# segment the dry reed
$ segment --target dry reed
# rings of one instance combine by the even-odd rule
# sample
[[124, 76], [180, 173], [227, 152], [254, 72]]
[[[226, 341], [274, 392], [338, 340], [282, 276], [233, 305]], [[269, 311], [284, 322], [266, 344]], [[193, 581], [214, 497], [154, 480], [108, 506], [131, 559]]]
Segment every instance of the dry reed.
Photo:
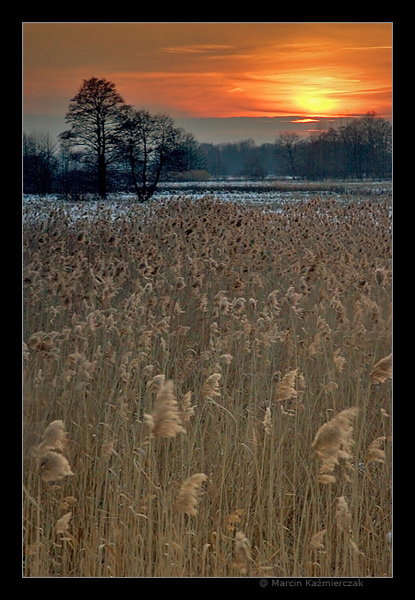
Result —
[[328, 530], [324, 529], [320, 531], [313, 535], [310, 542], [310, 546], [314, 549], [320, 550], [324, 550], [324, 538]]
[[207, 480], [207, 476], [203, 473], [197, 473], [186, 479], [180, 488], [178, 496], [175, 503], [175, 507], [179, 512], [183, 512], [190, 516], [193, 516], [197, 514], [197, 504], [203, 492], [202, 488], [202, 484]]
[[235, 536], [235, 552], [236, 558], [235, 567], [242, 575], [246, 575], [248, 573], [249, 567], [251, 560], [251, 545], [249, 540], [242, 531], [238, 531]]
[[387, 356], [383, 358], [376, 363], [372, 372], [370, 376], [373, 383], [383, 383], [388, 380], [392, 378], [392, 353]]
[[387, 439], [385, 436], [380, 436], [370, 443], [367, 454], [366, 459], [366, 463], [370, 463], [375, 462], [384, 463], [386, 458], [385, 451], [382, 447]]
[[318, 480], [322, 483], [332, 483], [336, 481], [334, 474], [334, 468], [343, 460], [345, 466], [350, 469], [352, 456], [351, 452], [354, 442], [353, 437], [353, 426], [355, 418], [358, 412], [357, 408], [353, 407], [342, 411], [328, 422], [322, 425], [317, 432], [312, 444], [321, 462]]
[[351, 523], [351, 516], [347, 502], [344, 496], [338, 498], [336, 514], [336, 524], [338, 528], [342, 531], [346, 533], [350, 533]]
[[74, 474], [66, 457], [61, 452], [65, 450], [67, 440], [64, 423], [60, 420], [55, 420], [48, 425], [43, 435], [41, 442], [33, 451], [37, 459], [38, 472], [43, 480], [47, 482], [52, 481], [57, 481]]
[[263, 422], [264, 428], [266, 435], [271, 435], [272, 431], [272, 424], [271, 411], [270, 406], [266, 408], [265, 416]]
[[392, 575], [390, 533], [392, 529], [391, 440], [392, 405], [391, 400], [391, 223], [389, 198], [344, 202], [321, 198], [278, 206], [250, 207], [206, 197], [196, 200], [181, 197], [141, 206], [117, 207], [116, 214], [106, 205], [75, 207], [38, 202], [24, 210], [23, 474], [24, 577], [223, 577], [246, 576], [302, 577], [382, 577]]
[[179, 433], [187, 433], [181, 423], [181, 415], [174, 391], [174, 383], [170, 379], [169, 381], [161, 383], [154, 403], [153, 414], [144, 414], [144, 421], [150, 429], [151, 433], [155, 438], [162, 437], [167, 438], [174, 437]]

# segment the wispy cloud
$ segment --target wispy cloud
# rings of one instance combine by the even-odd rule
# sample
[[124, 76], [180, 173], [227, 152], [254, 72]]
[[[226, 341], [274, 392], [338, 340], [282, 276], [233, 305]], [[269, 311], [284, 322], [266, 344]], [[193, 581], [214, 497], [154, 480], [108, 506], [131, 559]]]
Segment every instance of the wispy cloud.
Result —
[[289, 121], [292, 123], [304, 123], [315, 122], [319, 122], [319, 120], [318, 119], [310, 118], [303, 118], [301, 119], [297, 119]]
[[231, 50], [234, 48], [228, 45], [212, 44], [195, 44], [197, 45], [181, 46], [167, 47], [163, 47], [162, 50], [168, 53], [179, 54], [204, 54], [221, 52], [224, 50]]
[[352, 113], [373, 110], [381, 114], [390, 113], [392, 78], [391, 51], [392, 29], [390, 24], [373, 23], [40, 23], [29, 23], [24, 27], [24, 84], [25, 104], [33, 113], [50, 112], [55, 102], [57, 112], [64, 110], [85, 77], [96, 76], [112, 80], [127, 103], [138, 107], [165, 112], [173, 116], [272, 116], [288, 114], [305, 118], [312, 117], [316, 109], [310, 106], [330, 107], [330, 113], [342, 109]]
[[392, 49], [392, 46], [357, 46], [355, 47], [345, 47], [340, 49], [345, 50], [374, 50], [385, 49], [389, 50]]

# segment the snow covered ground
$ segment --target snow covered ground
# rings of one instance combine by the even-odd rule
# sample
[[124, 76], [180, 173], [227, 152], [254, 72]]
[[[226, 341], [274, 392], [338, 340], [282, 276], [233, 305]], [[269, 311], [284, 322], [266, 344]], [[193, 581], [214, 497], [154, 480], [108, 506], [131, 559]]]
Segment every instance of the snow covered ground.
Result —
[[[293, 181], [270, 181], [218, 180], [205, 182], [166, 182], [161, 184], [153, 198], [154, 202], [167, 202], [172, 198], [190, 196], [196, 200], [207, 195], [226, 201], [244, 204], [266, 206], [275, 210], [281, 209], [288, 204], [307, 201], [317, 196], [321, 198], [332, 198], [339, 202], [374, 200], [392, 196], [392, 184], [388, 182], [338, 182], [308, 183]], [[76, 201], [56, 195], [23, 195], [23, 213], [25, 222], [38, 218], [48, 210], [55, 209], [70, 212], [73, 219], [97, 217], [103, 209], [115, 218], [117, 214], [123, 214], [138, 204], [134, 194], [109, 194], [105, 202], [93, 195], [84, 195], [82, 200]]]

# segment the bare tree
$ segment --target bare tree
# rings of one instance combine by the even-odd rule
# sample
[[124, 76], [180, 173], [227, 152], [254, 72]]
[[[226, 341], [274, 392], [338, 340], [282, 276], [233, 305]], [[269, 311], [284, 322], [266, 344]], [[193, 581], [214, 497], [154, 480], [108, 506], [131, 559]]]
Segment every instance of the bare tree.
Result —
[[140, 202], [147, 202], [155, 192], [162, 173], [168, 169], [177, 171], [181, 169], [181, 163], [186, 155], [186, 147], [189, 142], [189, 136], [180, 129], [176, 128], [171, 118], [165, 115], [151, 115], [148, 111], [138, 110], [128, 107], [121, 116], [122, 146], [124, 156], [129, 165], [133, 184], [138, 198]]
[[70, 102], [68, 111], [66, 115], [66, 122], [71, 125], [71, 129], [60, 134], [60, 138], [71, 147], [78, 147], [96, 162], [99, 197], [105, 198], [107, 191], [107, 168], [109, 164], [117, 159], [119, 150], [118, 137], [118, 116], [120, 111], [125, 105], [123, 98], [116, 92], [115, 84], [104, 79], [98, 79], [94, 77], [84, 81], [77, 94]]
[[58, 161], [56, 144], [48, 133], [37, 133], [29, 135], [23, 134], [23, 188], [26, 193], [35, 193], [46, 194], [52, 192]]
[[385, 177], [391, 162], [392, 146], [392, 127], [390, 123], [377, 115], [373, 112], [366, 115], [362, 120], [363, 135], [367, 149], [366, 168], [366, 175], [376, 176], [380, 178]]
[[288, 132], [282, 132], [276, 142], [277, 153], [281, 154], [288, 163], [290, 171], [291, 176], [294, 177], [296, 173], [295, 167], [296, 165], [296, 157], [297, 151], [299, 147], [302, 142], [300, 136], [295, 133], [286, 131]]

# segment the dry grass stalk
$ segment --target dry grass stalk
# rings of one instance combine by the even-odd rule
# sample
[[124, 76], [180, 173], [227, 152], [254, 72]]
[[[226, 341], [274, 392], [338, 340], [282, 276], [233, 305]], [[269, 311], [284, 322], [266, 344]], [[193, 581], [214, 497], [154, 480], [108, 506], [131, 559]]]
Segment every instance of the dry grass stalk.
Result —
[[336, 481], [334, 474], [334, 467], [338, 465], [340, 460], [344, 460], [346, 465], [350, 468], [351, 450], [354, 442], [352, 437], [354, 420], [359, 410], [354, 407], [342, 411], [332, 419], [320, 427], [313, 441], [312, 446], [316, 452], [321, 462], [320, 470], [318, 480], [322, 483], [332, 483]]
[[112, 456], [115, 456], [120, 457], [120, 456], [116, 449], [113, 441], [107, 441], [109, 442], [104, 442], [101, 447], [101, 453], [102, 457], [108, 459]]
[[209, 478], [203, 473], [197, 473], [185, 480], [180, 489], [175, 503], [175, 507], [179, 512], [183, 512], [190, 516], [193, 516], [197, 514], [197, 504], [203, 492], [202, 489], [202, 484]]
[[149, 426], [152, 435], [156, 438], [168, 438], [175, 437], [179, 433], [186, 433], [186, 431], [182, 426], [181, 415], [174, 391], [174, 384], [171, 379], [166, 382], [161, 383], [156, 398], [153, 409], [153, 414], [144, 414], [144, 422]]
[[371, 379], [373, 383], [383, 383], [388, 380], [392, 378], [392, 353], [380, 360], [376, 363], [373, 370], [370, 375]]

